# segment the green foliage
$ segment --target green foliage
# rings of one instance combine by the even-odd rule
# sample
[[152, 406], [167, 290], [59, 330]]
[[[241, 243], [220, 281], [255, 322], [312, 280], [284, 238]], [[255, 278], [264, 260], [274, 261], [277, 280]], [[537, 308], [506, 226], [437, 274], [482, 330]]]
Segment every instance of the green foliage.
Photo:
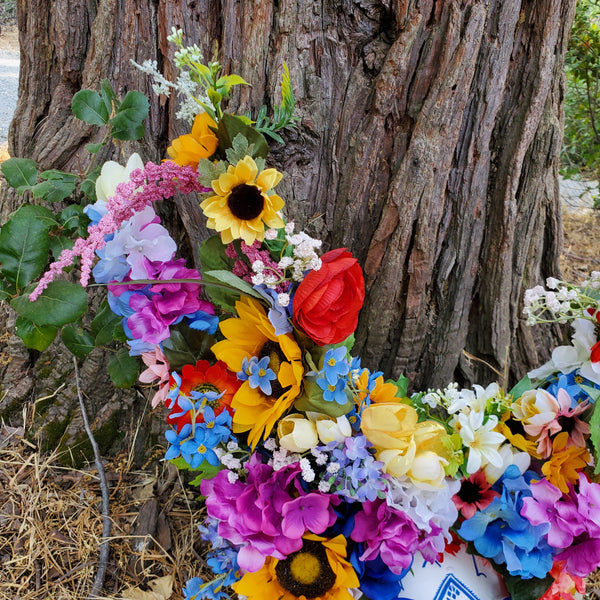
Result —
[[[263, 135], [259, 133], [242, 120], [240, 117], [228, 114], [223, 114], [218, 124], [216, 134], [219, 141], [217, 152], [219, 156], [224, 157], [226, 156], [231, 164], [235, 164], [247, 154], [256, 157], [265, 158], [269, 150], [267, 143]], [[231, 149], [230, 155], [233, 160], [230, 160], [226, 150]], [[243, 150], [243, 155], [239, 155]]]
[[565, 63], [567, 83], [567, 90], [564, 107], [565, 113], [565, 129], [562, 153], [562, 173], [567, 176], [583, 173], [587, 178], [600, 178], [600, 0], [580, 0], [577, 10]]
[[[219, 234], [210, 237], [201, 244], [200, 253], [200, 259], [203, 275], [203, 280], [208, 283], [218, 283], [218, 280], [206, 276], [206, 272], [211, 270], [220, 271], [227, 271], [231, 272], [233, 265], [233, 260], [225, 255], [225, 246], [221, 243]], [[230, 312], [234, 312], [235, 303], [239, 298], [239, 294], [232, 290], [208, 285], [204, 289], [213, 303]]]
[[[275, 105], [273, 109], [273, 117], [267, 118], [267, 107], [263, 105], [260, 110], [257, 116], [254, 127], [256, 130], [270, 137], [279, 143], [283, 143], [281, 136], [274, 132], [293, 125], [294, 121], [293, 113], [295, 108], [296, 103], [291, 84], [287, 65], [284, 64], [281, 85], [281, 89], [282, 101], [280, 106]], [[251, 115], [247, 114], [248, 118]]]
[[119, 388], [125, 388], [133, 386], [137, 380], [139, 367], [139, 363], [137, 358], [130, 356], [126, 348], [120, 348], [111, 358], [107, 366], [108, 372], [111, 380], [114, 385]]
[[589, 422], [590, 428], [590, 440], [593, 445], [596, 463], [595, 474], [600, 473], [600, 412], [598, 399], [596, 397], [592, 416]]
[[217, 340], [213, 336], [203, 331], [190, 328], [184, 321], [171, 328], [169, 337], [161, 343], [164, 353], [168, 360], [171, 370], [179, 371], [187, 364], [195, 365], [198, 360], [214, 360], [214, 356], [210, 349]]
[[29, 293], [33, 290], [29, 290], [25, 293], [12, 299], [10, 303], [18, 314], [30, 320], [38, 325], [52, 325], [58, 327], [75, 322], [86, 313], [88, 308], [86, 291], [81, 285], [61, 280], [52, 281], [35, 302], [29, 301]]
[[18, 209], [0, 231], [0, 252], [1, 274], [9, 283], [14, 284], [16, 292], [23, 288], [42, 273], [46, 265], [48, 257], [49, 243], [48, 233], [51, 227], [56, 221], [52, 212], [43, 207], [25, 204]]
[[27, 190], [31, 189], [37, 182], [38, 173], [36, 163], [32, 159], [14, 158], [10, 158], [2, 163], [0, 168], [8, 184], [16, 190], [18, 194], [22, 194]]
[[[100, 173], [100, 166], [94, 167], [94, 156], [85, 172], [75, 174], [53, 169], [40, 172], [34, 160], [12, 157], [0, 166], [7, 183], [20, 194], [30, 192], [34, 199], [46, 203], [62, 203], [54, 210], [36, 204], [23, 204], [0, 229], [0, 299], [8, 301], [18, 314], [16, 331], [28, 348], [44, 351], [59, 334], [64, 345], [78, 358], [86, 357], [96, 346], [112, 347], [125, 339], [120, 316], [114, 315], [105, 301], [92, 321], [90, 330], [82, 326], [81, 319], [88, 310], [87, 291], [77, 284], [55, 279], [35, 302], [28, 300], [34, 280], [40, 276], [52, 259], [56, 260], [64, 249], [73, 247], [74, 238], [86, 236], [89, 220], [82, 210], [85, 204], [96, 201], [95, 183]], [[118, 140], [136, 140], [145, 134], [143, 121], [148, 115], [149, 104], [145, 95], [135, 91], [128, 92], [120, 101], [108, 80], [103, 80], [100, 91], [82, 90], [76, 93], [72, 100], [72, 109], [75, 116], [90, 125], [104, 127], [106, 131], [103, 142], [88, 145], [88, 150], [95, 156], [111, 137]], [[118, 387], [131, 386], [137, 380], [138, 361], [121, 348], [116, 350], [109, 367], [110, 376]]]

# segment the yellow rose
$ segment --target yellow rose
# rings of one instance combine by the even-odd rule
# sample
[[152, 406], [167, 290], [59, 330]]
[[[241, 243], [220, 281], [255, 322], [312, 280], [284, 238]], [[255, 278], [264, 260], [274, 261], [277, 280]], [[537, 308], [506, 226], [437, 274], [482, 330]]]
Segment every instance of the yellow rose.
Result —
[[341, 442], [352, 435], [352, 428], [348, 419], [345, 415], [335, 418], [329, 416], [318, 412], [307, 411], [307, 416], [315, 425], [320, 441], [324, 444], [334, 441]]

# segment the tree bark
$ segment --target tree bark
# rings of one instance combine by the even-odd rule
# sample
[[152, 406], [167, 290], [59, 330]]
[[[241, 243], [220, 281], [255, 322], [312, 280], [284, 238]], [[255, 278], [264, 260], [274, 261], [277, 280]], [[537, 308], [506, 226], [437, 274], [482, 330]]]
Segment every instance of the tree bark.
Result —
[[[11, 155], [34, 158], [42, 168], [76, 169], [87, 161], [83, 145], [98, 140], [96, 130], [76, 120], [70, 111], [71, 96], [81, 88], [98, 89], [103, 78], [109, 79], [119, 95], [133, 88], [148, 94], [152, 104], [146, 135], [139, 143], [107, 148], [99, 158], [122, 160], [135, 150], [151, 161], [163, 158], [168, 141], [188, 129], [174, 118], [177, 102], [153, 96], [149, 80], [128, 62], [155, 59], [167, 77], [174, 78], [173, 48], [166, 39], [172, 27], [183, 28], [187, 43], [198, 43], [207, 61], [216, 55], [228, 72], [236, 72], [253, 85], [236, 89], [228, 105], [229, 112], [256, 110], [276, 96], [283, 64], [288, 65], [297, 102], [298, 127], [285, 132], [286, 146], [273, 145], [269, 163], [287, 172], [280, 186], [288, 217], [331, 247], [348, 246], [364, 267], [367, 293], [353, 351], [368, 367], [381, 369], [389, 376], [407, 374], [414, 389], [443, 386], [452, 381], [485, 383], [498, 377], [483, 362], [468, 360], [463, 349], [515, 380], [545, 359], [553, 342], [547, 332], [523, 326], [521, 297], [524, 290], [559, 272], [558, 259], [562, 234], [558, 190], [558, 156], [562, 136], [563, 62], [577, 0], [378, 0], [310, 2], [306, 0], [39, 0], [34, 4], [18, 0], [21, 64], [18, 105], [8, 138]], [[197, 243], [208, 235], [196, 198], [182, 197], [176, 201], [177, 214], [165, 206], [160, 210], [177, 238], [197, 258]], [[14, 339], [4, 353], [22, 356], [2, 373], [5, 390], [20, 360], [30, 371], [41, 360], [18, 349]], [[3, 187], [0, 210], [3, 220], [22, 200]], [[89, 390], [99, 387], [90, 376]]]

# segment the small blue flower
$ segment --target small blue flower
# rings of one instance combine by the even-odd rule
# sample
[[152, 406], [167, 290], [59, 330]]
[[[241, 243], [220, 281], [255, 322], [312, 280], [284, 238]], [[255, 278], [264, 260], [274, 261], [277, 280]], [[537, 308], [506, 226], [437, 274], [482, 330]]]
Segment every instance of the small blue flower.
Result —
[[205, 461], [211, 465], [216, 466], [220, 464], [219, 459], [214, 451], [214, 447], [218, 444], [219, 438], [208, 431], [204, 424], [195, 424], [194, 436], [183, 443], [180, 448], [181, 454], [184, 459], [192, 469], [196, 469]]
[[219, 440], [217, 443], [221, 443], [227, 441], [231, 436], [231, 429], [232, 419], [230, 414], [225, 409], [216, 417], [214, 411], [211, 406], [206, 406], [202, 412], [204, 419], [204, 423], [208, 431], [212, 432], [213, 435], [217, 436]]
[[259, 360], [257, 357], [251, 357], [250, 360], [244, 358], [242, 364], [242, 370], [237, 373], [238, 379], [245, 381], [247, 380], [251, 388], [255, 389], [259, 388], [265, 395], [270, 396], [272, 393], [271, 381], [277, 379], [273, 370], [269, 368], [270, 357], [266, 356]]
[[168, 460], [174, 459], [180, 456], [181, 450], [181, 444], [187, 440], [190, 436], [192, 428], [191, 424], [185, 424], [182, 428], [179, 434], [174, 430], [169, 430], [165, 431], [165, 437], [170, 445], [164, 457]]
[[344, 441], [346, 450], [345, 453], [348, 458], [353, 461], [357, 459], [365, 459], [371, 456], [370, 452], [368, 451], [368, 447], [371, 445], [363, 434], [358, 436], [346, 437]]
[[328, 349], [324, 356], [323, 372], [327, 381], [330, 385], [337, 385], [338, 379], [347, 375], [351, 369], [346, 359], [347, 350], [345, 346], [339, 346], [341, 347]]
[[324, 378], [320, 379], [317, 379], [317, 383], [323, 391], [323, 399], [328, 402], [335, 402], [340, 405], [346, 404], [348, 400], [345, 390], [346, 388], [346, 381], [343, 379], [338, 379], [336, 384], [331, 384]]

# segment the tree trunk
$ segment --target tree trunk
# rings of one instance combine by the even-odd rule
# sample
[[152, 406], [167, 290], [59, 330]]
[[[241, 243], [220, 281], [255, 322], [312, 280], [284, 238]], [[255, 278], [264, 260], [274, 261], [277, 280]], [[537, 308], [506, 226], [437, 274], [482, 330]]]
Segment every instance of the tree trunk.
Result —
[[[152, 101], [146, 136], [140, 143], [108, 148], [100, 158], [122, 160], [135, 149], [147, 160], [160, 160], [170, 139], [186, 131], [186, 125], [175, 120], [176, 102], [153, 96], [149, 80], [128, 62], [155, 59], [168, 78], [174, 78], [173, 48], [166, 39], [172, 26], [183, 28], [188, 44], [198, 43], [207, 61], [216, 55], [228, 72], [236, 72], [253, 85], [236, 90], [228, 106], [230, 112], [256, 110], [276, 94], [284, 62], [289, 67], [299, 120], [297, 128], [284, 133], [286, 146], [273, 145], [270, 163], [288, 174], [280, 186], [288, 217], [330, 246], [348, 246], [364, 267], [367, 293], [354, 351], [367, 367], [379, 367], [389, 376], [406, 373], [415, 389], [443, 386], [451, 381], [485, 383], [498, 377], [482, 362], [467, 360], [463, 349], [514, 379], [546, 358], [551, 342], [547, 332], [525, 327], [520, 313], [523, 290], [557, 273], [561, 231], [557, 170], [562, 131], [563, 61], [576, 0], [374, 0], [327, 2], [253, 0], [39, 0], [35, 3], [18, 0], [21, 64], [18, 105], [8, 139], [11, 155], [34, 158], [42, 168], [73, 169], [87, 160], [83, 145], [97, 140], [95, 130], [76, 120], [70, 111], [71, 96], [81, 88], [98, 89], [103, 78], [109, 79], [119, 95], [132, 88], [147, 93]], [[14, 340], [3, 351], [10, 360], [2, 381], [10, 402], [40, 379], [40, 361], [55, 360], [56, 348], [37, 357], [20, 350]], [[207, 235], [196, 198], [178, 198], [176, 214], [163, 206], [162, 215], [197, 257], [197, 243]], [[22, 201], [3, 187], [0, 211], [3, 220]], [[30, 374], [19, 379], [19, 391], [8, 387], [25, 367]], [[91, 368], [86, 389], [100, 389]]]

